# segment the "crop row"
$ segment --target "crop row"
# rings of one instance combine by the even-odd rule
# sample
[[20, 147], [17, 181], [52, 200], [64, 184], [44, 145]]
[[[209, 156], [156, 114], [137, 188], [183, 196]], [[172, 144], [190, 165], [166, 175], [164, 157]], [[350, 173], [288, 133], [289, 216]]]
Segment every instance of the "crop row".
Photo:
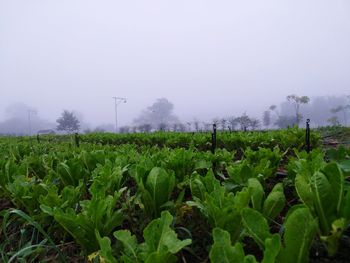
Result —
[[18, 260], [33, 261], [43, 260], [55, 262], [59, 261], [132, 262], [307, 262], [311, 259], [326, 257], [347, 258], [342, 254], [346, 246], [347, 230], [350, 220], [350, 190], [346, 179], [350, 174], [349, 149], [329, 150], [326, 154], [317, 149], [308, 154], [297, 147], [293, 151], [279, 148], [278, 143], [273, 148], [261, 147], [245, 147], [241, 153], [225, 149], [219, 149], [214, 153], [199, 150], [195, 147], [183, 148], [156, 147], [127, 144], [119, 146], [84, 143], [78, 148], [66, 143], [39, 143], [19, 142], [15, 140], [0, 140], [0, 196], [2, 203], [0, 215], [2, 226], [0, 241], [1, 260], [5, 262]]
[[[90, 143], [104, 145], [111, 145], [134, 144], [140, 146], [153, 146], [175, 148], [195, 148], [199, 150], [211, 150], [212, 142], [211, 133], [207, 132], [186, 133], [172, 132], [156, 132], [154, 133], [137, 133], [125, 134], [103, 133], [84, 134], [79, 136], [79, 140], [84, 143]], [[300, 150], [305, 148], [305, 130], [296, 128], [291, 128], [286, 130], [260, 131], [236, 132], [225, 132], [219, 131], [217, 135], [217, 140], [216, 144], [217, 148], [224, 148], [230, 151], [248, 148], [255, 150], [261, 147], [273, 148], [277, 146], [283, 151], [295, 148]], [[71, 140], [70, 136], [54, 135], [42, 135], [38, 137], [38, 141], [62, 142]], [[318, 132], [311, 132], [311, 145], [316, 148], [320, 143], [320, 137]], [[26, 139], [24, 136], [20, 140]]]

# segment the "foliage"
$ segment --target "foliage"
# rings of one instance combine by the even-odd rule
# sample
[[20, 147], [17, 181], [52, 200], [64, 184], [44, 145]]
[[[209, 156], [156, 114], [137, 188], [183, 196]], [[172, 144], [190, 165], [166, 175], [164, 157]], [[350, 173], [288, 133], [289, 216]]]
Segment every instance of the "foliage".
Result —
[[210, 251], [210, 255], [209, 256], [212, 263], [231, 263], [256, 262], [255, 258], [251, 256], [245, 256], [242, 244], [238, 242], [233, 246], [231, 242], [230, 234], [226, 231], [219, 228], [214, 228], [213, 235], [214, 243]]
[[55, 121], [58, 123], [58, 124], [56, 129], [59, 131], [66, 131], [67, 133], [76, 132], [80, 129], [80, 126], [79, 121], [73, 112], [70, 112], [66, 110], [64, 110], [61, 115], [62, 116]]
[[[136, 237], [131, 234], [129, 230], [118, 230], [113, 234], [116, 239], [121, 242], [122, 246], [120, 260], [127, 263], [136, 262], [156, 263], [169, 262], [178, 262], [175, 254], [185, 247], [191, 244], [191, 239], [179, 240], [175, 231], [171, 227], [173, 220], [173, 218], [167, 210], [161, 213], [161, 217], [150, 222], [143, 232], [144, 243], [139, 244]], [[99, 257], [108, 262], [117, 262], [117, 259], [113, 255], [113, 251], [110, 239], [107, 237], [102, 238], [98, 236], [100, 247], [100, 249], [98, 253]]]
[[[304, 131], [295, 128], [282, 131], [256, 132], [218, 132], [218, 148], [214, 153], [210, 152], [210, 134], [206, 133], [100, 134], [83, 135], [80, 147], [72, 146], [68, 136], [43, 136], [39, 144], [27, 138], [0, 138], [0, 251], [0, 261], [64, 261], [123, 262], [204, 262], [210, 260], [214, 262], [307, 262], [315, 248], [323, 254], [326, 246], [330, 255], [338, 256], [348, 235], [347, 229], [350, 216], [350, 193], [346, 177], [350, 175], [349, 149], [328, 150], [326, 154], [318, 148], [308, 153], [301, 151], [304, 146]], [[29, 217], [13, 216], [10, 212], [15, 208], [20, 209]], [[312, 143], [316, 148], [320, 136], [313, 132]], [[288, 178], [279, 178], [286, 167], [288, 171]], [[326, 245], [319, 247], [320, 241]]]
[[294, 105], [295, 112], [296, 124], [299, 125], [302, 119], [302, 115], [300, 113], [300, 106], [303, 104], [307, 104], [310, 100], [311, 99], [307, 96], [298, 96], [294, 94], [287, 96], [287, 100], [292, 103], [293, 107]]
[[[304, 159], [301, 159], [298, 164], [297, 173], [295, 180], [295, 187], [299, 197], [302, 201], [318, 219], [322, 237], [326, 244], [330, 255], [334, 255], [337, 250], [339, 240], [350, 221], [350, 215], [347, 204], [350, 203], [350, 195], [347, 187], [346, 187], [343, 173], [339, 166], [335, 163], [325, 164], [322, 160], [322, 153], [320, 153], [314, 157], [315, 162], [308, 162]], [[310, 163], [316, 163], [314, 164], [310, 170]]]
[[177, 118], [173, 113], [174, 105], [165, 98], [158, 98], [154, 103], [145, 110], [142, 113], [139, 117], [134, 120], [134, 123], [140, 125], [148, 131], [149, 125], [154, 129], [163, 131], [172, 123], [179, 123]]

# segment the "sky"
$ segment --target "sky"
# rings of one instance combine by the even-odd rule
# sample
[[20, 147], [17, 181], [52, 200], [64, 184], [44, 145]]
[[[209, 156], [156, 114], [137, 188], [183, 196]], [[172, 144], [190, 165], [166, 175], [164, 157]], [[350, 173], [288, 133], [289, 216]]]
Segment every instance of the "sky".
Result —
[[101, 0], [97, 1], [83, 0], [0, 0], [0, 121], [6, 118], [5, 110], [11, 103], [22, 102], [36, 109], [41, 117], [53, 121], [57, 119], [63, 109], [74, 110], [81, 113], [86, 121], [97, 125], [114, 122], [114, 105], [113, 96], [126, 97], [128, 101], [117, 109], [120, 125], [128, 124], [158, 98], [165, 97], [175, 105], [174, 112], [181, 120], [206, 119], [223, 116], [236, 116], [245, 112], [259, 116], [272, 104], [279, 104], [290, 94], [314, 96], [325, 95], [342, 95], [350, 93], [350, 0], [224, 0], [213, 1], [201, 0]]

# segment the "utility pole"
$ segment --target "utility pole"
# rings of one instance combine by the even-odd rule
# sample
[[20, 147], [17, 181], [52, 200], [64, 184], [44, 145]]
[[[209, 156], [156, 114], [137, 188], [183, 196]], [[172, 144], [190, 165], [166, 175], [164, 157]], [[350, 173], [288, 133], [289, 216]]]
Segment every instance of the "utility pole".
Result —
[[124, 103], [128, 102], [127, 101], [127, 99], [126, 98], [118, 97], [111, 97], [114, 99], [115, 105], [115, 132], [118, 133], [118, 123], [117, 108], [119, 104], [123, 102]]
[[29, 135], [30, 136], [32, 135], [31, 120], [31, 116], [32, 112], [34, 115], [36, 112], [37, 111], [28, 109], [28, 121]]

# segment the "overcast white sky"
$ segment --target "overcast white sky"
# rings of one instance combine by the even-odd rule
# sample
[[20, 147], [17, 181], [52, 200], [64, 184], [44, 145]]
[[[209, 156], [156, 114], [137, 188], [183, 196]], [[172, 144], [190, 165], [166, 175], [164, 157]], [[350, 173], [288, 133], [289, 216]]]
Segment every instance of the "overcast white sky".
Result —
[[175, 113], [184, 120], [195, 118], [210, 119], [217, 116], [238, 115], [245, 111], [252, 114], [259, 114], [271, 104], [279, 103], [290, 93], [310, 96], [331, 94], [338, 95], [350, 93], [350, 0], [344, 0], [175, 0], [171, 1], [163, 0], [109, 0], [59, 0], [0, 0], [0, 121], [5, 117], [4, 110], [12, 102], [23, 102], [37, 109], [40, 116], [54, 121], [64, 108], [83, 112], [86, 121], [94, 123], [114, 123], [113, 96], [128, 97], [128, 102], [120, 107], [120, 124], [126, 124], [138, 115], [141, 110], [154, 102], [156, 98], [167, 97], [175, 106]]

